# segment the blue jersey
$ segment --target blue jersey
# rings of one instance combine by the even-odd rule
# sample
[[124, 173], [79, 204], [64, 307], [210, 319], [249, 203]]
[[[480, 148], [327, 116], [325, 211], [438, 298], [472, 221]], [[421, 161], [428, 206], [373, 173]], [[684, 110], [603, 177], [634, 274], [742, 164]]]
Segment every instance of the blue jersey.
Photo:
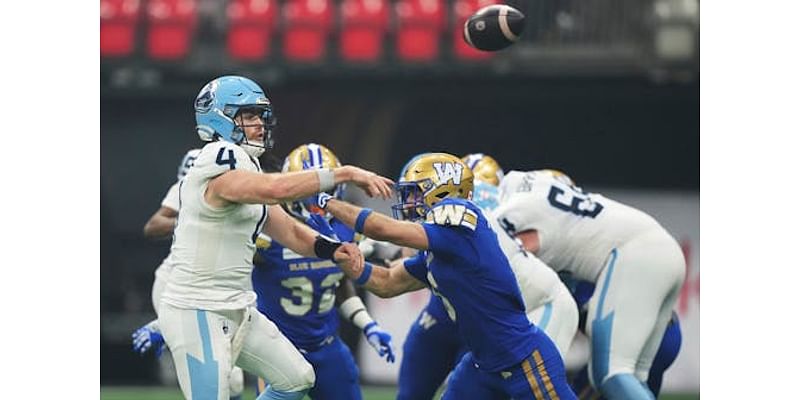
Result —
[[455, 321], [459, 332], [481, 369], [487, 371], [497, 371], [520, 362], [530, 355], [536, 346], [539, 336], [545, 336], [527, 318], [521, 293], [508, 260], [501, 250], [498, 240], [478, 206], [468, 200], [447, 198], [440, 202], [428, 212], [423, 226], [427, 234], [429, 250], [422, 252], [405, 263], [406, 268], [414, 277], [427, 284], [435, 294], [441, 298], [450, 319]]
[[[278, 326], [281, 332], [297, 347], [309, 350], [315, 348], [330, 336], [336, 335], [339, 318], [335, 310], [335, 291], [344, 275], [336, 264], [331, 260], [303, 257], [273, 240], [268, 247], [258, 249], [252, 276], [253, 288], [257, 295], [257, 308]], [[330, 224], [341, 241], [352, 241], [354, 233], [349, 227], [334, 219]]]

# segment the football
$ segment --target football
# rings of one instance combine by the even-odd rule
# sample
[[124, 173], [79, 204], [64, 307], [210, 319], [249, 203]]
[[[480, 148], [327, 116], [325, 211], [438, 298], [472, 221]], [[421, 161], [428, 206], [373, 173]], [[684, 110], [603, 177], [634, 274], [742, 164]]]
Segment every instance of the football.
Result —
[[519, 10], [507, 5], [496, 4], [484, 7], [467, 19], [463, 28], [463, 39], [471, 46], [482, 51], [496, 51], [506, 48], [518, 40], [525, 26], [525, 16]]

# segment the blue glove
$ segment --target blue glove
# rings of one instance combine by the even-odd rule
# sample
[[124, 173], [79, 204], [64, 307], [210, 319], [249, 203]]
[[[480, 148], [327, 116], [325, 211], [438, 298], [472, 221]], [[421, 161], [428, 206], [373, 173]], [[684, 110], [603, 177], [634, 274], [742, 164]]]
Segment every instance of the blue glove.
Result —
[[395, 362], [395, 358], [391, 344], [391, 335], [387, 332], [381, 329], [376, 322], [373, 321], [365, 326], [363, 331], [369, 343], [378, 353], [381, 358], [386, 354], [386, 361], [391, 363]]
[[322, 192], [317, 195], [312, 197], [314, 200], [317, 206], [324, 210], [327, 206], [329, 200], [334, 198], [335, 197], [325, 192]]
[[310, 217], [306, 219], [306, 224], [310, 226], [311, 228], [324, 235], [336, 240], [340, 240], [331, 226], [329, 222], [325, 217], [315, 213], [311, 213]]
[[152, 348], [154, 348], [156, 357], [160, 357], [164, 350], [165, 346], [165, 342], [161, 333], [151, 328], [147, 324], [133, 332], [132, 337], [133, 351], [142, 355], [143, 355]]

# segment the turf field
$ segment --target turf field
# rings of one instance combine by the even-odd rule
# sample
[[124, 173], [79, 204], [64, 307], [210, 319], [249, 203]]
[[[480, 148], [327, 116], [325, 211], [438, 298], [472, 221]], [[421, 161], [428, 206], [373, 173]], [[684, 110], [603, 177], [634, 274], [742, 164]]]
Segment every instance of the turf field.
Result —
[[[153, 387], [134, 387], [106, 386], [101, 388], [101, 400], [181, 400], [182, 396], [177, 388]], [[393, 387], [384, 387], [364, 386], [363, 389], [364, 400], [393, 400], [397, 389]], [[693, 400], [701, 398], [696, 394], [690, 395], [663, 395], [658, 398], [661, 400]], [[250, 389], [245, 391], [244, 400], [255, 400], [254, 390]]]

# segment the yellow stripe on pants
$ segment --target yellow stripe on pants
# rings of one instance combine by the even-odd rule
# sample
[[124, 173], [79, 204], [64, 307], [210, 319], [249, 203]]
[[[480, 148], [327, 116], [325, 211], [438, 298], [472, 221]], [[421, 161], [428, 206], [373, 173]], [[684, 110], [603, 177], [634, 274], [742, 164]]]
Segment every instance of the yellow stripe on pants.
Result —
[[553, 400], [560, 400], [556, 392], [549, 376], [547, 372], [542, 358], [538, 350], [533, 352], [533, 358], [536, 363], [538, 371], [544, 386], [547, 391], [548, 396]]
[[529, 359], [526, 358], [522, 365], [523, 370], [525, 374], [529, 384], [531, 388], [534, 393], [536, 400], [545, 400], [543, 395], [533, 374], [533, 371]]

